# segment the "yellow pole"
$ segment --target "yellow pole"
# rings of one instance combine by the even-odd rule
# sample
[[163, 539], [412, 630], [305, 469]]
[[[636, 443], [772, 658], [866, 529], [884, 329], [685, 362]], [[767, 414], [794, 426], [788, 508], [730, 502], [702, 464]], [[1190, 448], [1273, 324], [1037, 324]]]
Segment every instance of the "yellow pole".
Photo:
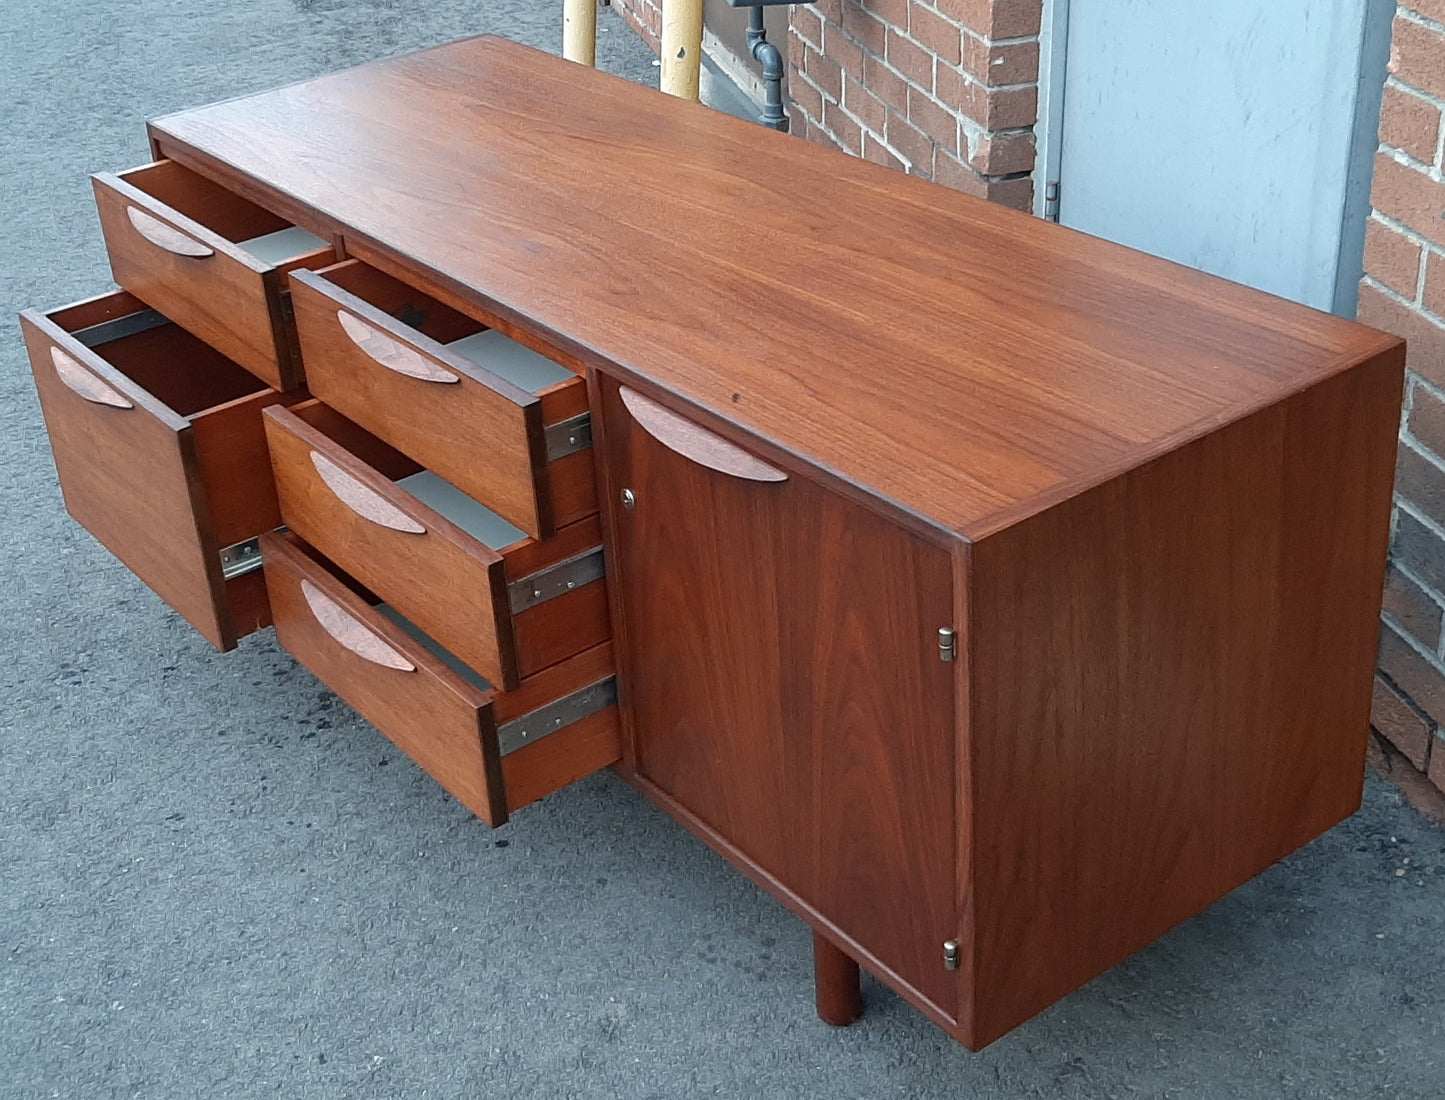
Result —
[[702, 0], [663, 0], [663, 18], [661, 52], [661, 90], [665, 93], [695, 101], [699, 100], [699, 90], [703, 13]]
[[563, 58], [595, 68], [597, 4], [595, 0], [564, 0], [564, 33]]

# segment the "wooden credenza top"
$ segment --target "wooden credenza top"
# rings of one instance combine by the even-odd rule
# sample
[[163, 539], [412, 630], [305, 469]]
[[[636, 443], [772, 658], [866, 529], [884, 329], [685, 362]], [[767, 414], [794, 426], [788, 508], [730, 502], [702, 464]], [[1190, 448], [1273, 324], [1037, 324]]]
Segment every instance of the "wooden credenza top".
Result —
[[153, 122], [156, 150], [266, 203], [309, 229], [344, 232], [349, 251], [380, 264], [427, 271], [439, 289], [486, 312], [541, 333], [584, 361], [610, 363], [639, 387], [671, 395], [705, 422], [732, 424], [768, 454], [771, 444], [972, 540], [1397, 344], [1396, 338], [872, 165], [494, 37], [478, 37]]

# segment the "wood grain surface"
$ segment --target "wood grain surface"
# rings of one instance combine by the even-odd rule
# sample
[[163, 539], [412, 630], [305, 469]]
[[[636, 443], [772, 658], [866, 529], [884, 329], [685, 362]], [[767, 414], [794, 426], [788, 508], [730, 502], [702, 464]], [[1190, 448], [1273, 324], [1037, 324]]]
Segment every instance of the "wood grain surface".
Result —
[[315, 395], [537, 538], [555, 531], [548, 481], [543, 474], [546, 464], [540, 399], [476, 367], [431, 339], [315, 273], [303, 272], [292, 277], [292, 294], [303, 357], [308, 366], [308, 386]]
[[736, 846], [743, 869], [779, 883], [851, 940], [862, 941], [914, 997], [953, 1017], [957, 982], [942, 966], [941, 944], [956, 933], [953, 668], [937, 659], [937, 630], [952, 620], [950, 554], [797, 475], [772, 483], [734, 477], [695, 463], [658, 441], [630, 416], [612, 379], [602, 380], [608, 484], [635, 492], [635, 509], [615, 509], [616, 550], [611, 578], [626, 627], [624, 710], [636, 771]]
[[[93, 178], [97, 206], [115, 281], [279, 390], [290, 390], [301, 385], [300, 367], [291, 357], [289, 327], [280, 302], [285, 280], [282, 272], [250, 255], [234, 242], [284, 228], [285, 221], [172, 162], [160, 162], [117, 175], [102, 172]], [[318, 264], [333, 253], [328, 248], [308, 258]]]
[[374, 63], [309, 82], [172, 116], [151, 124], [152, 140], [168, 155], [281, 209], [287, 206], [335, 226], [351, 253], [392, 271], [429, 269], [427, 290], [452, 305], [470, 305], [535, 331], [584, 362], [615, 364], [623, 380], [674, 392], [699, 421], [777, 465], [778, 451], [805, 456], [843, 481], [976, 539], [1388, 347], [1394, 338], [651, 91], [500, 39], [482, 37]]
[[[507, 812], [491, 705], [492, 694], [470, 685], [339, 581], [294, 534], [271, 534], [262, 539], [265, 574], [279, 643], [319, 679], [384, 734], [478, 817], [493, 826], [506, 822]], [[388, 667], [336, 637], [336, 632], [346, 633], [350, 622], [409, 667]], [[318, 619], [305, 586], [339, 611], [346, 621], [328, 624]]]
[[[164, 325], [89, 349], [65, 331], [136, 312], [142, 304], [123, 293], [61, 309], [48, 316], [29, 311], [20, 316], [66, 507], [81, 524], [216, 647], [229, 650], [240, 635], [266, 622], [264, 603], [257, 606], [247, 586], [222, 580], [219, 549], [276, 525], [277, 511], [260, 426], [260, 408], [280, 398], [230, 361], [174, 325]], [[231, 596], [248, 596], [242, 626], [232, 617]], [[76, 391], [94, 386], [116, 396], [123, 404]], [[58, 361], [77, 377], [67, 381], [56, 369]]]
[[1356, 810], [1361, 797], [1401, 381], [1401, 358], [1391, 353], [973, 546], [971, 779], [974, 940], [966, 967], [975, 977], [972, 1046], [981, 1046], [1138, 949]]

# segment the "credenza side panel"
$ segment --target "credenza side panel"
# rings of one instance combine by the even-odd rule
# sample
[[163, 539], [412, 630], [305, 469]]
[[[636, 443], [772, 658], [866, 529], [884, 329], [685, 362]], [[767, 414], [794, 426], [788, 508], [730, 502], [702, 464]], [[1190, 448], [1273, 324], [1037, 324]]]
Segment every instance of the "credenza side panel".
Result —
[[969, 753], [973, 814], [974, 1047], [986, 1043], [1129, 955], [1352, 813], [1360, 800], [1385, 557], [1402, 373], [1398, 348], [972, 546], [972, 716]]
[[938, 629], [954, 623], [950, 550], [906, 531], [882, 516], [820, 487], [801, 473], [736, 464], [742, 475], [708, 467], [708, 433], [692, 425], [674, 440], [706, 461], [680, 453], [633, 416], [610, 379], [602, 380], [607, 477], [617, 543], [609, 574], [625, 626], [625, 653], [620, 656], [623, 707], [634, 743], [636, 775], [678, 808], [742, 868], [838, 937], [844, 950], [861, 949], [883, 978], [951, 1021], [955, 1014], [957, 975], [944, 968], [943, 943], [956, 937], [954, 666], [939, 659]]

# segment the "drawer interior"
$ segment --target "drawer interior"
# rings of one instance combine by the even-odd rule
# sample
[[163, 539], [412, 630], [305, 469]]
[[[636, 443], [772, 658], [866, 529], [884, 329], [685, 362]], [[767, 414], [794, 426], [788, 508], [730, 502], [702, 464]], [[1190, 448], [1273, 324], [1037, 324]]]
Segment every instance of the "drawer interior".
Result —
[[532, 541], [525, 532], [436, 474], [428, 470], [319, 401], [311, 401], [291, 408], [293, 414], [386, 477], [394, 481], [417, 499], [438, 512], [491, 550], [502, 552], [517, 544]]
[[527, 392], [543, 398], [554, 391], [580, 385], [578, 375], [539, 349], [546, 344], [522, 333], [519, 341], [442, 303], [431, 296], [360, 261], [351, 259], [318, 271], [321, 276], [463, 358]]
[[261, 263], [284, 269], [324, 262], [325, 253], [335, 253], [329, 242], [172, 161], [162, 160], [120, 173], [119, 178], [181, 214], [249, 252]]
[[49, 315], [53, 321], [176, 414], [195, 423], [209, 411], [251, 395], [270, 392], [268, 387], [251, 373], [165, 317], [126, 294], [127, 312], [112, 313], [88, 302]]

